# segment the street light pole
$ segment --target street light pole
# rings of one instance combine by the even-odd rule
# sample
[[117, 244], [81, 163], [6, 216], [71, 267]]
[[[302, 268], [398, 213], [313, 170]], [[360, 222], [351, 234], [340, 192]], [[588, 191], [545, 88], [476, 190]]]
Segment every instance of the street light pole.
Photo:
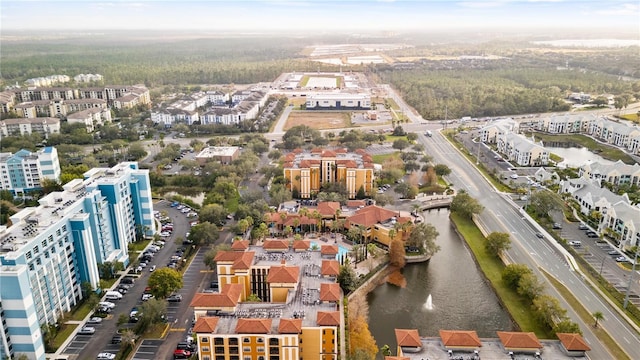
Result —
[[631, 284], [633, 283], [633, 280], [635, 272], [636, 264], [638, 260], [638, 256], [640, 251], [640, 244], [636, 245], [636, 250], [634, 258], [634, 262], [632, 266], [632, 270], [631, 273], [629, 277], [629, 283], [628, 283], [625, 297], [623, 305], [623, 308], [626, 309], [629, 301], [630, 295]]

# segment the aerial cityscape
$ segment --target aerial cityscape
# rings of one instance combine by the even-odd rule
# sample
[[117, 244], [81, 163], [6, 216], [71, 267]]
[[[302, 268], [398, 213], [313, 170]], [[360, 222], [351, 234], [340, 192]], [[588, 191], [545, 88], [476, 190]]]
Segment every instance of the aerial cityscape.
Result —
[[532, 359], [640, 360], [640, 4], [632, 1], [523, 0], [495, 1], [323, 0], [261, 1], [6, 1], [0, 7], [0, 360], [195, 359], [205, 360]]

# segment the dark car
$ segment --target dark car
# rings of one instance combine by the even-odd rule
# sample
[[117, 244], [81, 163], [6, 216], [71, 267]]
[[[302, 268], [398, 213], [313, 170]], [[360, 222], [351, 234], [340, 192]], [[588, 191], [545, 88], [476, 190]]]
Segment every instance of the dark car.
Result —
[[218, 289], [219, 287], [219, 285], [218, 281], [212, 281], [210, 284], [210, 288], [214, 289]]
[[120, 344], [122, 341], [122, 336], [123, 335], [117, 334], [113, 336], [111, 340], [111, 344]]
[[181, 350], [187, 350], [191, 352], [195, 351], [193, 345], [190, 344], [186, 342], [180, 342], [179, 344], [178, 342], [176, 349]]
[[541, 238], [545, 237], [544, 236], [542, 233], [538, 232], [535, 233], [536, 237]]
[[596, 232], [590, 230], [586, 232], [586, 235], [591, 238], [595, 238], [599, 236], [598, 235]]

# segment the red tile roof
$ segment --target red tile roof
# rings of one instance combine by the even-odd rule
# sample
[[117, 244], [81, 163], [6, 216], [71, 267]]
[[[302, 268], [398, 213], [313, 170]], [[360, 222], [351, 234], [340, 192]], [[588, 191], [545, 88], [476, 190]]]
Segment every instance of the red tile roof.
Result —
[[356, 211], [355, 215], [351, 216], [347, 218], [347, 228], [352, 224], [362, 225], [366, 227], [369, 227], [375, 224], [384, 222], [391, 219], [393, 217], [398, 217], [398, 213], [375, 205], [371, 205]]
[[336, 302], [340, 301], [341, 297], [340, 286], [338, 283], [322, 283], [320, 286], [320, 292], [319, 299], [322, 301]]
[[302, 319], [280, 319], [280, 322], [278, 328], [278, 332], [281, 334], [300, 334], [302, 330]]
[[237, 240], [232, 242], [231, 247], [232, 250], [241, 251], [243, 251], [249, 248], [249, 244], [250, 244], [249, 240]]
[[587, 344], [583, 337], [579, 334], [571, 333], [556, 333], [556, 335], [561, 342], [565, 349], [569, 351], [590, 351], [591, 349]]
[[284, 240], [265, 240], [263, 243], [263, 249], [268, 250], [287, 250], [289, 249], [289, 245], [288, 241]]
[[239, 252], [241, 251], [219, 251], [214, 259], [217, 262], [232, 262], [232, 268], [237, 270], [242, 269], [248, 269], [252, 265], [255, 252], [251, 251]]
[[339, 274], [340, 266], [338, 261], [336, 260], [322, 260], [321, 271], [321, 275], [328, 276], [336, 276]]
[[542, 344], [541, 344], [536, 336], [533, 332], [511, 332], [497, 331], [497, 334], [505, 348], [530, 349], [538, 349], [542, 348]]
[[477, 331], [458, 331], [440, 330], [439, 333], [445, 347], [478, 347], [482, 346], [481, 342], [476, 332]]
[[197, 321], [193, 328], [193, 331], [197, 333], [214, 333], [219, 319], [218, 317], [200, 317]]
[[255, 319], [239, 318], [235, 330], [237, 334], [268, 334], [271, 329], [272, 319]]
[[338, 254], [338, 250], [339, 250], [337, 245], [321, 245], [321, 255], [334, 255]]
[[211, 308], [234, 307], [238, 305], [242, 291], [242, 284], [224, 284], [220, 293], [196, 293], [190, 305], [192, 307]]
[[395, 329], [395, 333], [397, 345], [403, 347], [421, 347], [422, 343], [417, 329]]
[[364, 200], [348, 200], [346, 204], [347, 207], [352, 208], [356, 208], [362, 206], [366, 206], [366, 201]]
[[323, 158], [326, 157], [336, 157], [336, 152], [335, 152], [331, 150], [326, 149], [324, 150], [323, 150], [321, 155]]
[[334, 150], [334, 152], [337, 154], [344, 154], [348, 152], [348, 149], [346, 148], [339, 148]]
[[328, 312], [318, 311], [317, 314], [317, 325], [320, 326], [339, 326], [340, 322], [340, 312], [338, 311], [334, 311]]
[[310, 249], [310, 241], [308, 240], [294, 240], [293, 245], [293, 249], [296, 250], [306, 250]]
[[340, 210], [341, 209], [340, 204], [339, 202], [319, 202], [317, 206], [317, 210], [320, 214], [324, 216], [328, 216], [332, 217], [335, 216], [336, 210]]
[[267, 283], [297, 283], [299, 279], [299, 271], [300, 271], [298, 266], [291, 266], [289, 267], [284, 265], [272, 266], [269, 270], [267, 277]]

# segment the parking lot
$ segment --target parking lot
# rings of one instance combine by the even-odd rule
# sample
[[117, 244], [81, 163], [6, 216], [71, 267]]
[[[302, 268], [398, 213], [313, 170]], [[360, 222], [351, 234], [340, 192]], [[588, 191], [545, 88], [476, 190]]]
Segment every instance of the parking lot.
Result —
[[154, 340], [144, 340], [139, 346], [135, 354], [133, 355], [132, 360], [150, 360], [158, 358], [158, 351], [160, 347], [163, 343], [163, 340], [152, 339]]

